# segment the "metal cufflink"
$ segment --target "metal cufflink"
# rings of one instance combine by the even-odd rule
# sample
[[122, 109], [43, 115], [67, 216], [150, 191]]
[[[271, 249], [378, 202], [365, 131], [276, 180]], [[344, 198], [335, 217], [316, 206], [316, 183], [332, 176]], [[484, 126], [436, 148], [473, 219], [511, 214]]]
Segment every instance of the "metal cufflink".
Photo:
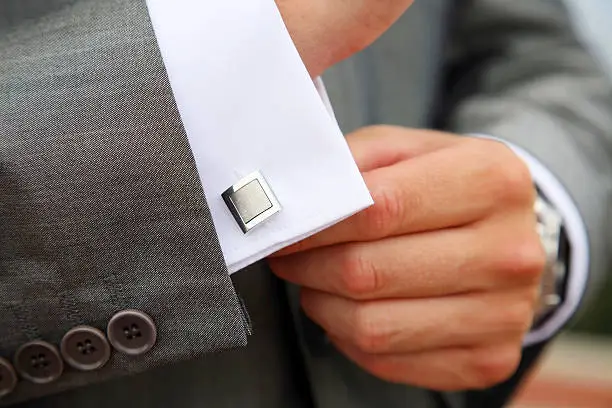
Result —
[[240, 180], [222, 193], [222, 198], [242, 231], [246, 233], [272, 216], [281, 210], [281, 206], [263, 176], [260, 172], [254, 172]]

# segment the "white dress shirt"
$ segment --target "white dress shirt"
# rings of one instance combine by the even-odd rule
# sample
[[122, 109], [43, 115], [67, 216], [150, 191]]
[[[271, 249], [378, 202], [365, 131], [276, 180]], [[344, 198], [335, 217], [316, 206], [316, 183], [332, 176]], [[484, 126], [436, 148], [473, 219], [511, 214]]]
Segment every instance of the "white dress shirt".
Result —
[[[294, 46], [273, 0], [227, 0], [210, 2], [195, 0], [147, 0], [150, 16], [178, 107], [190, 144], [219, 239], [230, 273], [235, 272], [271, 253], [321, 230], [371, 205], [372, 201], [336, 122], [321, 79], [311, 80]], [[588, 246], [585, 226], [577, 209], [567, 192], [551, 172], [524, 150], [511, 146], [527, 163], [537, 184], [563, 217], [572, 248], [568, 297], [564, 304], [544, 326], [527, 336], [526, 343], [537, 342], [550, 337], [573, 315], [584, 290], [588, 273]], [[223, 191], [254, 170], [262, 172], [283, 209], [247, 234], [241, 231], [221, 197]]]
[[[193, 0], [149, 0], [147, 4], [154, 29], [181, 117], [188, 137], [226, 262], [231, 274], [271, 253], [323, 229], [372, 204], [372, 200], [338, 126], [327, 110], [293, 44], [273, 0], [225, 0], [216, 2]], [[229, 187], [255, 170], [262, 173], [282, 207], [281, 211], [246, 234], [242, 233], [220, 195]]]

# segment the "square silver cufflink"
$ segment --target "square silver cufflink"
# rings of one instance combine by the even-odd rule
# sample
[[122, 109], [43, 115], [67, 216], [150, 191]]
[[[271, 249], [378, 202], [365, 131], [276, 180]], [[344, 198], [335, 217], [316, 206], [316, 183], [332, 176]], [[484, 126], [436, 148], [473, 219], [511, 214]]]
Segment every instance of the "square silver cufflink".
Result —
[[272, 216], [281, 210], [281, 206], [263, 176], [260, 172], [253, 172], [236, 183], [222, 193], [222, 198], [236, 221], [243, 232], [246, 233]]

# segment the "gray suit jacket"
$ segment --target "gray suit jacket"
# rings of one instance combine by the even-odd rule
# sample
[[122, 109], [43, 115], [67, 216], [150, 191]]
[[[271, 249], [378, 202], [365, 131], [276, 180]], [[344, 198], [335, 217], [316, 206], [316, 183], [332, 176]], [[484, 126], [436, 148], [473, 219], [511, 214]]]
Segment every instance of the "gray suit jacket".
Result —
[[[3, 0], [0, 7], [0, 355], [10, 361], [25, 343], [40, 339], [57, 346], [69, 329], [82, 324], [104, 329], [115, 313], [128, 309], [145, 310], [157, 327], [157, 342], [149, 352], [133, 357], [113, 349], [105, 366], [85, 373], [66, 365], [56, 381], [41, 385], [21, 378], [13, 392], [0, 400], [0, 404], [34, 407], [194, 407], [198, 406], [299, 407], [436, 407], [440, 397], [426, 390], [383, 382], [361, 371], [327, 344], [321, 331], [300, 313], [295, 290], [275, 280], [262, 262], [228, 278], [195, 166], [154, 37], [143, 0]], [[375, 46], [330, 70], [325, 79], [340, 122], [345, 132], [370, 123], [391, 123], [415, 127], [437, 127], [460, 133], [479, 132], [506, 138], [526, 148], [557, 174], [578, 204], [589, 229], [593, 277], [610, 269], [610, 217], [612, 161], [612, 93], [594, 61], [576, 40], [562, 5], [553, 0], [429, 0], [418, 2]], [[496, 406], [515, 382], [502, 390], [441, 396], [457, 406]]]

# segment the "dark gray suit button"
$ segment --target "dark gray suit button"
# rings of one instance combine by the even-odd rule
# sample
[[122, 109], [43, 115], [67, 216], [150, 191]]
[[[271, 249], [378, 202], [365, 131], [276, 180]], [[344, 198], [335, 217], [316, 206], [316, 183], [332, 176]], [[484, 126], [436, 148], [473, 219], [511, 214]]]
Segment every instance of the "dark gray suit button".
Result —
[[12, 392], [17, 382], [17, 376], [13, 367], [6, 359], [0, 357], [0, 398], [4, 397]]
[[155, 343], [157, 334], [155, 325], [152, 319], [146, 314], [137, 310], [126, 310], [118, 313], [113, 316], [108, 323], [107, 332], [108, 338], [113, 347], [117, 350], [126, 354], [133, 355], [139, 355], [145, 353], [150, 350]]
[[60, 351], [65, 361], [73, 368], [84, 371], [88, 371], [97, 369], [105, 365], [109, 359], [111, 352], [110, 347], [103, 333], [99, 330], [95, 328], [87, 326], [79, 326], [72, 329], [65, 334], [60, 345]]
[[63, 362], [56, 347], [46, 342], [37, 340], [25, 344], [18, 349], [15, 355], [15, 367], [18, 373], [25, 379], [35, 383], [42, 384], [51, 382], [59, 378], [63, 371]]

